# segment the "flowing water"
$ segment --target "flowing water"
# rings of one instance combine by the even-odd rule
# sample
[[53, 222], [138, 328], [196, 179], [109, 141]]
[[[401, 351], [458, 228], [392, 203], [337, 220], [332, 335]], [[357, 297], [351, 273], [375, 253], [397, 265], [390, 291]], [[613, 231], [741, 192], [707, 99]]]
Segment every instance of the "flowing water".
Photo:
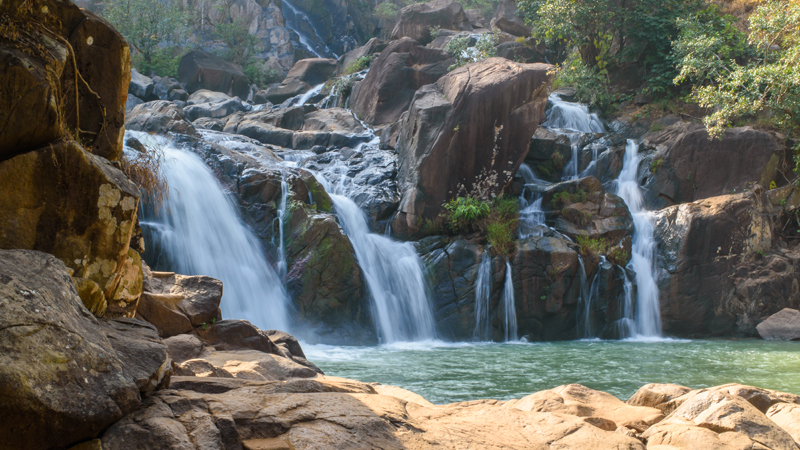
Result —
[[143, 210], [140, 222], [151, 252], [157, 253], [150, 261], [156, 270], [168, 270], [187, 275], [206, 275], [222, 280], [224, 287], [221, 309], [223, 317], [248, 319], [261, 329], [290, 329], [287, 315], [288, 297], [276, 272], [266, 261], [259, 241], [239, 217], [237, 208], [200, 157], [187, 151], [176, 148], [168, 138], [129, 131], [126, 135], [135, 137], [147, 145], [155, 145], [161, 148], [164, 154], [162, 169], [170, 190], [168, 198], [159, 211]]
[[626, 399], [646, 383], [672, 383], [699, 388], [734, 382], [800, 394], [800, 342], [781, 342], [754, 340], [718, 340], [682, 341], [662, 339], [654, 342], [632, 341], [602, 341], [598, 340], [542, 343], [470, 343], [450, 344], [439, 342], [427, 342], [371, 347], [303, 346], [306, 355], [325, 372], [333, 375], [399, 386], [417, 393], [437, 404], [488, 398], [503, 399], [520, 398], [531, 393], [569, 383], [578, 383]]
[[[626, 318], [633, 319], [633, 336], [661, 336], [661, 326], [659, 296], [657, 284], [657, 268], [655, 263], [656, 245], [654, 237], [654, 221], [652, 213], [644, 209], [644, 204], [637, 176], [640, 159], [638, 152], [638, 143], [628, 139], [623, 162], [623, 168], [616, 182], [618, 196], [622, 198], [628, 207], [633, 218], [634, 230], [631, 257], [629, 267], [635, 271], [636, 293], [636, 303], [632, 302], [631, 293], [632, 289], [626, 289], [626, 294], [628, 298], [626, 302], [627, 310], [625, 314]], [[629, 305], [635, 305], [632, 309]]]
[[503, 295], [502, 299], [504, 320], [504, 330], [505, 342], [516, 341], [518, 334], [515, 303], [512, 268], [510, 262], [506, 261], [506, 275], [504, 283]]
[[564, 101], [557, 93], [549, 95], [548, 101], [551, 103], [551, 108], [548, 112], [546, 121], [542, 126], [552, 130], [556, 129], [582, 133], [605, 133], [606, 131], [602, 121], [597, 114], [590, 113], [586, 105]]
[[[330, 58], [328, 57], [338, 58], [338, 56], [325, 45], [324, 41], [319, 35], [311, 20], [302, 12], [297, 9], [294, 5], [289, 2], [284, 0], [282, 4], [289, 9], [284, 11], [284, 17], [286, 21], [287, 28], [291, 29], [297, 33], [301, 44], [309, 51], [319, 58]], [[299, 20], [305, 20], [310, 24], [314, 32], [314, 36], [310, 36], [303, 31], [302, 27], [298, 24]], [[314, 41], [318, 43], [316, 47]]]
[[483, 251], [475, 285], [475, 327], [473, 333], [473, 341], [492, 341], [492, 336], [490, 306], [492, 278], [491, 273], [491, 256], [488, 251]]

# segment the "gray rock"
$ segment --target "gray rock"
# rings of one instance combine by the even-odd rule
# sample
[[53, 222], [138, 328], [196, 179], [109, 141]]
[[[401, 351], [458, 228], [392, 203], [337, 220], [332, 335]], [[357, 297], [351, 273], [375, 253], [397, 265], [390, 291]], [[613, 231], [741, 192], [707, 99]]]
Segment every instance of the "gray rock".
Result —
[[153, 92], [155, 87], [152, 79], [140, 73], [135, 69], [131, 69], [131, 81], [129, 85], [128, 93], [144, 100], [153, 100], [156, 98], [152, 98]]
[[150, 324], [141, 320], [126, 318], [120, 318], [112, 320], [101, 320], [105, 334], [123, 365], [123, 370], [126, 375], [135, 382], [140, 391], [144, 394], [160, 389], [169, 387], [170, 378], [172, 373], [172, 361], [164, 343], [159, 337], [156, 328]]
[[770, 340], [796, 340], [800, 339], [800, 310], [785, 308], [780, 311], [772, 315], [764, 321], [759, 324], [756, 328], [759, 334], [763, 339]]

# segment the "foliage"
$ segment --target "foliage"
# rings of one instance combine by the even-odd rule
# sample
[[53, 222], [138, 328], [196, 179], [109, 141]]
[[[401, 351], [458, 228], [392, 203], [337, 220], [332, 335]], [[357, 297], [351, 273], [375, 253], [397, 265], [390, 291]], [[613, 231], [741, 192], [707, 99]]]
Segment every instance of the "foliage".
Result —
[[441, 29], [442, 28], [438, 25], [434, 25], [436, 26], [430, 26], [428, 29], [431, 38], [435, 39], [439, 36]]
[[456, 62], [447, 69], [453, 70], [469, 63], [478, 61], [496, 56], [496, 46], [499, 38], [492, 32], [482, 34], [473, 48], [469, 47], [470, 36], [454, 36], [448, 43], [445, 48], [446, 52], [455, 58]]
[[267, 67], [253, 59], [246, 64], [242, 69], [247, 78], [250, 83], [255, 85], [262, 89], [271, 84], [276, 83], [281, 81], [281, 74], [275, 69], [271, 67]]
[[662, 158], [656, 158], [651, 161], [650, 167], [651, 173], [655, 174], [660, 168], [665, 160]]
[[578, 101], [591, 105], [604, 111], [608, 111], [615, 98], [611, 93], [609, 87], [609, 81], [607, 76], [603, 75], [596, 69], [585, 64], [582, 59], [573, 54], [565, 61], [554, 69], [555, 77], [553, 85], [554, 89], [569, 86], [576, 89], [576, 97]]
[[578, 188], [575, 193], [570, 193], [567, 191], [563, 191], [556, 193], [553, 197], [551, 201], [553, 209], [558, 209], [569, 204], [576, 203], [582, 203], [586, 201], [587, 193], [584, 189]]
[[250, 33], [245, 22], [241, 19], [236, 19], [214, 25], [214, 38], [225, 43], [228, 48], [221, 56], [230, 61], [243, 66], [250, 62], [259, 40], [255, 36]]
[[516, 227], [515, 223], [511, 221], [498, 221], [488, 223], [486, 235], [488, 243], [492, 246], [493, 250], [497, 254], [509, 256], [515, 248], [514, 231]]
[[380, 19], [387, 20], [392, 20], [396, 18], [399, 8], [393, 3], [389, 1], [386, 1], [374, 8], [374, 14]]
[[519, 206], [519, 198], [501, 195], [489, 201], [485, 201], [472, 197], [458, 197], [443, 205], [444, 211], [433, 220], [426, 220], [420, 228], [423, 235], [433, 235], [445, 233], [458, 234], [477, 232], [485, 234], [487, 241], [492, 247], [495, 254], [509, 256], [515, 250], [515, 234], [518, 222]]
[[349, 75], [355, 73], [360, 72], [368, 68], [373, 60], [373, 56], [364, 56], [359, 58], [348, 66], [344, 71], [343, 75]]
[[591, 238], [584, 236], [577, 236], [576, 241], [579, 247], [579, 253], [585, 257], [597, 257], [606, 254], [608, 251], [608, 243], [603, 239], [595, 238]]
[[462, 232], [467, 232], [474, 229], [477, 222], [489, 215], [491, 210], [489, 204], [481, 200], [469, 197], [458, 197], [443, 205], [443, 206], [449, 217], [449, 225], [452, 231], [457, 233]]
[[129, 45], [141, 54], [144, 62], [151, 63], [154, 55], [158, 49], [171, 44], [177, 44], [187, 32], [186, 23], [186, 18], [179, 0], [107, 0], [103, 5], [103, 15], [126, 39]]
[[137, 53], [131, 57], [131, 65], [141, 73], [147, 76], [157, 75], [176, 78], [178, 75], [178, 69], [180, 60], [183, 55], [183, 51], [178, 48], [155, 48], [151, 54], [150, 61], [147, 61], [141, 53]]
[[615, 246], [608, 250], [607, 256], [610, 262], [617, 265], [623, 266], [627, 264], [630, 258], [629, 253], [623, 247], [619, 246]]

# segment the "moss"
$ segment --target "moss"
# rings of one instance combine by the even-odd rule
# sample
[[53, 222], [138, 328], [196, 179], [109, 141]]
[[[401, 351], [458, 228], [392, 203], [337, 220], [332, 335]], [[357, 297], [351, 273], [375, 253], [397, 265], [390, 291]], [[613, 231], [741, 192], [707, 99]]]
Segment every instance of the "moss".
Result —
[[333, 212], [333, 204], [331, 199], [323, 187], [315, 178], [311, 177], [305, 181], [307, 187], [316, 206], [315, 209], [318, 211], [329, 212]]

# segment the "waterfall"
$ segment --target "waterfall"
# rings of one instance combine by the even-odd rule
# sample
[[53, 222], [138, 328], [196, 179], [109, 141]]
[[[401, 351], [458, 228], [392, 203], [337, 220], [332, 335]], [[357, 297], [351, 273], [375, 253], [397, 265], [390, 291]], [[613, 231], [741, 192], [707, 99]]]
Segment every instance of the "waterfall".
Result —
[[507, 342], [517, 340], [518, 333], [516, 316], [514, 292], [513, 281], [512, 268], [509, 261], [506, 261], [506, 275], [504, 284], [503, 297], [504, 322], [505, 340]]
[[276, 219], [278, 222], [278, 232], [277, 234], [278, 242], [273, 242], [278, 249], [279, 255], [279, 260], [277, 263], [277, 271], [280, 278], [282, 279], [286, 276], [287, 270], [287, 266], [285, 250], [285, 237], [284, 228], [286, 217], [289, 193], [289, 189], [285, 174], [282, 171], [281, 190], [281, 197]]
[[541, 207], [542, 203], [542, 198], [540, 193], [531, 192], [530, 186], [540, 184], [548, 184], [537, 178], [529, 166], [524, 163], [520, 165], [518, 172], [523, 178], [526, 184], [522, 194], [519, 200], [520, 204], [519, 221], [517, 230], [519, 239], [524, 239], [534, 236], [542, 236], [543, 234], [545, 219], [545, 215]]
[[169, 138], [128, 131], [128, 135], [133, 136], [146, 144], [159, 146], [164, 154], [162, 169], [170, 190], [168, 198], [158, 212], [143, 207], [140, 222], [148, 242], [160, 252], [152, 262], [156, 266], [183, 274], [206, 275], [222, 280], [224, 288], [224, 298], [220, 306], [224, 317], [246, 319], [263, 329], [288, 329], [288, 297], [276, 272], [266, 261], [259, 241], [241, 220], [236, 207], [200, 157], [192, 153], [176, 148]]
[[298, 95], [288, 99], [282, 104], [281, 103], [281, 107], [302, 106], [306, 104], [313, 96], [317, 95], [321, 92], [325, 85], [325, 83], [321, 83], [311, 89], [305, 93]]
[[601, 263], [598, 267], [598, 272], [593, 279], [589, 286], [588, 279], [582, 257], [579, 255], [581, 291], [580, 303], [578, 307], [578, 338], [587, 339], [598, 337], [593, 326], [593, 319], [592, 308], [598, 299], [600, 278], [599, 273], [599, 268], [605, 260], [605, 256], [601, 256]]
[[[638, 168], [640, 160], [638, 153], [639, 145], [632, 140], [627, 140], [622, 170], [616, 182], [617, 195], [621, 197], [628, 207], [633, 218], [634, 232], [632, 247], [632, 256], [629, 266], [635, 272], [636, 292], [635, 312], [629, 311], [628, 318], [633, 319], [633, 335], [645, 337], [661, 336], [661, 326], [659, 296], [656, 280], [657, 276], [655, 261], [656, 243], [654, 237], [654, 220], [651, 212], [644, 209], [643, 200], [637, 177]], [[627, 304], [633, 305], [632, 290], [626, 288]]]
[[[286, 0], [283, 0], [282, 5], [289, 9], [289, 14], [286, 14], [287, 11], [283, 11], [287, 27], [291, 29], [297, 33], [301, 44], [318, 58], [326, 58], [333, 55], [333, 58], [338, 58], [338, 55], [331, 51], [326, 45], [311, 21], [306, 15], [301, 12], [292, 4]], [[315, 36], [311, 37], [304, 32], [298, 24], [299, 18], [304, 18], [312, 28]], [[323, 52], [328, 53], [324, 55], [316, 50], [312, 42], [313, 38], [317, 40], [323, 48]]]
[[473, 340], [478, 341], [489, 341], [492, 339], [491, 322], [489, 311], [491, 292], [491, 257], [487, 249], [482, 254], [481, 261], [478, 270], [478, 274], [475, 285], [475, 328], [473, 334]]
[[605, 133], [606, 131], [601, 119], [596, 114], [590, 113], [587, 107], [582, 104], [563, 101], [557, 93], [552, 93], [547, 100], [552, 104], [551, 108], [548, 112], [546, 121], [543, 125], [545, 128], [566, 130], [583, 133]]
[[359, 265], [362, 270], [371, 296], [374, 316], [378, 333], [384, 343], [433, 339], [436, 337], [435, 325], [428, 298], [422, 263], [412, 243], [402, 243], [378, 234], [370, 232], [366, 216], [350, 198], [341, 195], [330, 194], [341, 225], [353, 245]]

